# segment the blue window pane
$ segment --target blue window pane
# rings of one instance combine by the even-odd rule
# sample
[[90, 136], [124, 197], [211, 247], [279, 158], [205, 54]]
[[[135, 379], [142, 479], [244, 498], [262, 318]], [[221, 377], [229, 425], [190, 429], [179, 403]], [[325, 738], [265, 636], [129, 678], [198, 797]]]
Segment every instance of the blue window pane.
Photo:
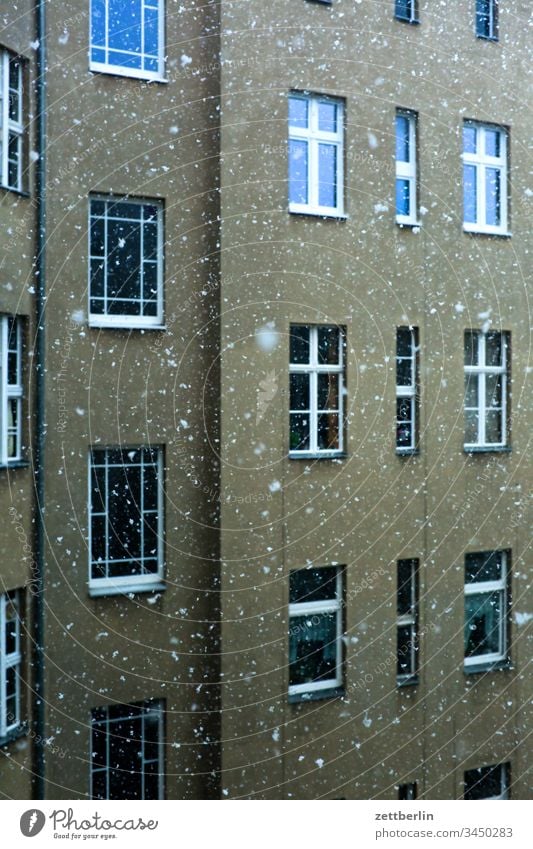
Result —
[[91, 59], [93, 62], [104, 63], [106, 62], [106, 54], [104, 48], [97, 48], [93, 47], [91, 51]]
[[465, 153], [476, 153], [476, 128], [469, 126], [465, 126], [463, 130], [463, 149]]
[[335, 145], [325, 144], [319, 144], [319, 206], [335, 208], [337, 204], [336, 179], [337, 167], [337, 149]]
[[145, 58], [144, 63], [144, 70], [147, 71], [157, 73], [159, 69], [159, 63], [157, 58]]
[[145, 25], [144, 36], [144, 52], [157, 57], [158, 49], [158, 13], [157, 9], [146, 8], [145, 11], [144, 21]]
[[[105, 46], [105, 0], [92, 0], [91, 5], [91, 44], [94, 46]], [[101, 61], [97, 59], [94, 61]]]
[[496, 157], [500, 157], [500, 135], [499, 131], [491, 130], [485, 130], [485, 151], [486, 155]]
[[396, 116], [396, 157], [397, 161], [405, 162], [409, 162], [409, 122], [406, 116]]
[[318, 107], [319, 111], [318, 119], [320, 131], [335, 133], [337, 132], [337, 108], [336, 104], [330, 103], [320, 102]]
[[136, 54], [113, 51], [110, 50], [108, 56], [108, 63], [110, 64], [133, 69], [142, 70], [142, 57]]
[[290, 126], [301, 128], [307, 128], [308, 124], [308, 101], [299, 98], [289, 97], [289, 122]]
[[500, 173], [499, 169], [486, 168], [486, 223], [490, 225], [497, 226], [501, 224], [500, 211], [500, 201], [501, 197], [500, 178]]
[[[109, 48], [119, 51], [141, 52], [141, 0], [108, 0], [109, 40]], [[124, 64], [122, 61], [116, 64]]]
[[409, 181], [404, 179], [396, 179], [396, 215], [409, 216], [410, 214]]
[[476, 212], [476, 170], [474, 166], [468, 165], [464, 165], [463, 169], [464, 183], [464, 221], [470, 223], [475, 223], [477, 219]]
[[308, 203], [308, 147], [307, 142], [303, 141], [291, 140], [289, 151], [289, 198], [291, 203], [297, 203], [304, 204]]
[[395, 16], [400, 19], [410, 21], [415, 18], [415, 0], [395, 0]]

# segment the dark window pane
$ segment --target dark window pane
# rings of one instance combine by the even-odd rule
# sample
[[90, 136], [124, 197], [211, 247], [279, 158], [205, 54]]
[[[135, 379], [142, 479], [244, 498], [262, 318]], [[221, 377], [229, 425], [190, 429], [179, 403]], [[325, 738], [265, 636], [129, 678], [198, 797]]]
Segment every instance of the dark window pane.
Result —
[[503, 573], [501, 552], [484, 552], [478, 553], [467, 554], [465, 558], [465, 583], [492, 581], [496, 581], [501, 580]]
[[319, 326], [317, 330], [318, 346], [318, 364], [339, 364], [339, 343], [340, 335], [338, 327], [330, 326]]
[[309, 327], [298, 325], [292, 325], [290, 331], [290, 362], [296, 364], [305, 364], [310, 362], [310, 351], [309, 340], [310, 336]]
[[502, 334], [498, 332], [490, 332], [486, 334], [486, 364], [490, 366], [502, 366]]
[[310, 418], [308, 414], [290, 414], [290, 450], [308, 450], [310, 446], [309, 436], [310, 430]]
[[464, 800], [477, 800], [500, 796], [506, 785], [506, 765], [494, 765], [465, 771], [465, 785]]
[[337, 658], [337, 615], [333, 613], [319, 613], [306, 616], [296, 616], [290, 618], [289, 645], [289, 679], [291, 685], [295, 685], [329, 680], [336, 678]]
[[309, 374], [290, 374], [290, 406], [291, 410], [309, 410]]
[[414, 611], [415, 603], [415, 562], [411, 560], [399, 560], [397, 566], [397, 579], [398, 583], [397, 600], [397, 610], [398, 616], [408, 615]]
[[413, 650], [415, 641], [414, 631], [411, 625], [398, 626], [397, 633], [397, 675], [411, 675], [415, 674]]
[[[91, 219], [90, 234], [90, 251], [92, 256], [103, 257], [105, 256], [105, 222], [103, 218], [98, 218], [93, 215]], [[94, 207], [91, 208], [94, 212]]]
[[478, 365], [478, 353], [479, 333], [476, 331], [465, 331], [465, 340], [464, 363], [466, 365]]
[[302, 569], [290, 572], [289, 585], [289, 597], [290, 603], [306, 603], [327, 600], [332, 600], [336, 598], [337, 590], [337, 569], [332, 567], [326, 567], [318, 569]]
[[468, 407], [477, 408], [479, 404], [479, 378], [477, 374], [465, 373], [465, 406]]
[[339, 407], [339, 375], [335, 373], [319, 373], [317, 376], [317, 406], [319, 410], [328, 410], [326, 409], [337, 410]]
[[465, 596], [465, 657], [482, 656], [488, 654], [499, 654], [501, 650], [500, 630], [502, 623], [503, 610], [502, 609], [503, 595], [500, 591]]
[[337, 450], [339, 447], [339, 415], [331, 412], [326, 414], [319, 414], [317, 417], [317, 444], [319, 450]]
[[[158, 228], [156, 223], [149, 223], [144, 225], [143, 232], [144, 243], [143, 250], [143, 258], [146, 260], [156, 260], [158, 255]], [[148, 213], [145, 207], [145, 215]]]

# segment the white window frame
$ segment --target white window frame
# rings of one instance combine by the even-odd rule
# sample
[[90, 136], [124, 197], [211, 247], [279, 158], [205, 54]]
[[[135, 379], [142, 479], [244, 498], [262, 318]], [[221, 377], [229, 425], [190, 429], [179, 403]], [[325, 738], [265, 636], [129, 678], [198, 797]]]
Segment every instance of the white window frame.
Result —
[[[21, 462], [22, 457], [22, 403], [23, 397], [22, 374], [22, 332], [21, 319], [15, 316], [1, 315], [0, 320], [0, 466], [8, 466], [13, 463]], [[16, 366], [17, 382], [13, 384], [8, 383], [9, 376], [8, 361], [10, 352], [16, 356]], [[10, 333], [10, 327], [15, 327], [15, 347], [8, 348]], [[16, 426], [10, 425], [10, 410], [13, 404], [16, 410]], [[14, 453], [10, 453], [9, 446], [13, 438], [15, 448]]]
[[[91, 596], [119, 594], [126, 592], [141, 592], [164, 588], [164, 525], [163, 448], [158, 446], [150, 446], [150, 450], [157, 451], [157, 543], [157, 572], [144, 575], [110, 576], [99, 578], [93, 578], [92, 573], [93, 560], [92, 555], [92, 516], [104, 516], [106, 523], [106, 554], [109, 547], [109, 533], [108, 484], [109, 480], [107, 468], [117, 465], [109, 463], [107, 455], [105, 460], [106, 474], [106, 491], [103, 496], [104, 504], [104, 513], [92, 512], [92, 450], [115, 451], [141, 451], [148, 446], [126, 446], [114, 447], [95, 445], [89, 450], [88, 461], [88, 546], [89, 590]], [[113, 564], [121, 561], [112, 560], [107, 557], [103, 561], [95, 561], [105, 566], [108, 573]], [[142, 502], [144, 494], [141, 490], [140, 520], [145, 514]], [[136, 466], [140, 463], [131, 463], [131, 466]]]
[[[316, 614], [335, 613], [336, 617], [336, 674], [334, 678], [319, 681], [293, 685], [289, 684], [288, 691], [289, 696], [298, 696], [304, 694], [341, 688], [343, 684], [343, 590], [344, 570], [340, 567], [334, 567], [336, 571], [335, 579], [336, 583], [335, 598], [322, 601], [289, 603], [289, 632], [291, 627], [291, 619], [296, 617], [307, 616], [311, 617]], [[331, 567], [316, 567], [326, 569], [331, 569]]]
[[[295, 91], [290, 91], [289, 100], [296, 99], [308, 102], [308, 124], [307, 128], [291, 126], [289, 116], [289, 149], [288, 154], [290, 158], [290, 141], [302, 141], [307, 143], [308, 159], [307, 184], [308, 192], [308, 202], [304, 204], [289, 201], [289, 212], [332, 217], [345, 217], [344, 212], [344, 104], [343, 100], [322, 95]], [[320, 143], [325, 143], [336, 146], [336, 189], [337, 205], [333, 207], [321, 206], [319, 202], [319, 156], [318, 152]], [[319, 130], [319, 103], [334, 104], [337, 108], [337, 132], [333, 133]], [[289, 183], [289, 198], [290, 196], [290, 181]]]
[[[90, 19], [89, 30], [91, 42], [89, 48], [89, 70], [97, 72], [123, 76], [150, 81], [165, 82], [165, 0], [158, 0], [158, 68], [156, 72], [140, 69], [131, 68], [107, 62], [99, 62], [92, 59], [92, 47], [105, 50], [107, 59], [110, 52], [121, 52], [109, 48], [109, 11], [108, 0], [105, 0], [106, 18], [106, 38], [104, 46], [92, 44], [92, 26], [93, 0], [90, 0]], [[155, 8], [149, 0], [141, 0], [141, 48], [144, 43], [144, 8]], [[143, 49], [138, 53], [133, 54], [145, 57]]]
[[[419, 561], [415, 558], [401, 558], [411, 564], [410, 583], [411, 609], [409, 613], [397, 617], [397, 660], [399, 660], [399, 646], [398, 633], [400, 628], [409, 627], [411, 633], [409, 658], [411, 671], [401, 674], [397, 674], [397, 682], [401, 684], [416, 678], [418, 665], [417, 661], [418, 637], [418, 592], [419, 570]], [[399, 592], [399, 586], [396, 591]]]
[[[473, 329], [466, 332], [477, 334], [478, 342], [478, 366], [464, 365], [465, 378], [477, 377], [478, 407], [466, 406], [466, 385], [464, 401], [465, 421], [466, 427], [466, 411], [478, 412], [478, 441], [471, 443], [464, 442], [464, 449], [491, 450], [497, 448], [507, 447], [508, 443], [507, 407], [508, 403], [508, 358], [509, 334], [504, 331], [499, 332], [501, 337], [502, 366], [486, 366], [486, 333], [480, 330]], [[501, 409], [501, 441], [490, 443], [486, 441], [486, 414], [491, 410], [497, 410], [497, 407], [487, 407], [486, 375], [501, 375], [502, 402]], [[464, 343], [466, 347], [466, 334]]]
[[[510, 787], [509, 778], [510, 766], [509, 762], [501, 764], [491, 765], [487, 768], [494, 769], [499, 767], [500, 771], [500, 785], [501, 791], [499, 795], [483, 797], [480, 801], [493, 800], [507, 800], [510, 798], [509, 793]], [[468, 772], [473, 771], [477, 768], [473, 768], [465, 771], [465, 775]], [[466, 781], [464, 781], [465, 791], [466, 793]]]
[[475, 33], [478, 38], [494, 41], [498, 41], [499, 34], [498, 31], [498, 0], [488, 0], [489, 4], [489, 35], [480, 32], [478, 28], [478, 23], [482, 13], [479, 9], [480, 0], [476, 0], [475, 21]]
[[[138, 739], [141, 750], [139, 760], [142, 791], [141, 799], [145, 800], [144, 782], [146, 765], [154, 762], [158, 764], [158, 799], [164, 799], [164, 724], [163, 719], [164, 715], [163, 702], [159, 700], [154, 701], [148, 700], [143, 702], [131, 704], [131, 706], [147, 709], [149, 714], [156, 715], [158, 723], [158, 759], [144, 759], [144, 720], [147, 714], [144, 710], [139, 717], [135, 717], [141, 724], [141, 732]], [[109, 739], [110, 728], [111, 724], [127, 721], [133, 719], [125, 714], [129, 705], [124, 705], [125, 710], [124, 715], [111, 719], [109, 717], [109, 705], [97, 709], [107, 711], [107, 718], [98, 720], [91, 716], [90, 771], [90, 799], [98, 798], [93, 795], [93, 776], [99, 773], [106, 773], [106, 799], [109, 799], [109, 792], [110, 774], [113, 770], [109, 763], [109, 745], [106, 746], [107, 752], [107, 764], [103, 767], [94, 767], [93, 750], [93, 732], [97, 726], [105, 726], [106, 739]]]
[[[20, 667], [22, 660], [20, 626], [20, 591], [13, 591], [6, 593], [0, 594], [0, 739], [4, 738], [19, 727], [21, 723], [20, 675], [16, 673], [15, 682], [16, 692], [14, 721], [9, 722], [7, 711], [7, 670]], [[15, 639], [16, 645], [14, 653], [6, 654], [6, 641], [7, 611], [11, 605], [14, 609], [16, 614]]]
[[[24, 104], [23, 99], [23, 62], [21, 58], [7, 50], [3, 49], [0, 52], [0, 149], [1, 153], [0, 172], [0, 180], [2, 187], [10, 190], [22, 192], [22, 167], [24, 130], [23, 117]], [[10, 118], [9, 110], [10, 94], [10, 63], [18, 64], [17, 81], [18, 115], [16, 120]], [[9, 137], [14, 137], [17, 142], [17, 158], [16, 162], [17, 172], [16, 184], [11, 184], [9, 180]]]
[[[463, 228], [465, 232], [507, 235], [508, 231], [508, 130], [500, 125], [486, 124], [470, 120], [466, 120], [463, 125], [463, 129], [470, 128], [476, 130], [476, 153], [464, 152], [464, 143], [462, 156], [463, 166], [471, 166], [475, 168], [476, 198], [476, 222], [465, 222], [464, 196], [463, 200]], [[486, 172], [488, 168], [500, 171], [500, 225], [494, 225], [486, 223]], [[485, 153], [487, 131], [499, 133], [500, 156], [496, 157], [490, 156]], [[464, 171], [463, 167], [463, 194], [464, 192]]]
[[[496, 551], [494, 552], [486, 552], [487, 556], [491, 554], [499, 554], [501, 564], [501, 578], [496, 581], [465, 582], [465, 601], [468, 596], [491, 594], [498, 591], [501, 595], [501, 616], [498, 635], [499, 639], [500, 651], [495, 653], [475, 655], [471, 657], [464, 657], [464, 668], [488, 666], [507, 660], [508, 652], [508, 561], [507, 551]], [[479, 552], [472, 552], [473, 555]]]
[[[396, 159], [396, 181], [407, 180], [409, 187], [409, 215], [405, 215], [396, 213], [396, 222], [401, 225], [419, 226], [418, 209], [417, 140], [418, 114], [404, 109], [397, 109], [395, 119], [395, 144], [397, 137], [397, 118], [405, 118], [408, 122], [409, 161], [403, 161]], [[396, 184], [395, 186], [395, 206], [396, 204]]]
[[[89, 200], [88, 252], [89, 257], [88, 270], [88, 304], [89, 326], [105, 328], [161, 328], [163, 324], [164, 257], [163, 204], [161, 200], [131, 198], [127, 196], [114, 196], [98, 194], [91, 194]], [[104, 261], [104, 280], [105, 302], [107, 304], [107, 292], [108, 286], [107, 269], [110, 258], [107, 223], [108, 219], [108, 207], [120, 203], [126, 203], [139, 206], [154, 206], [158, 209], [157, 222], [157, 308], [155, 316], [137, 316], [114, 314], [97, 314], [91, 312], [91, 301], [92, 297], [91, 284], [92, 273], [91, 266], [93, 261]], [[105, 235], [105, 253], [103, 258], [91, 255], [91, 223], [94, 217], [104, 221]], [[104, 216], [94, 216], [92, 211], [93, 207], [93, 202], [106, 204]], [[140, 249], [141, 256], [140, 281], [140, 289], [142, 293], [142, 285], [143, 263], [147, 261], [142, 259], [143, 237], [143, 228], [141, 222]], [[138, 297], [135, 302], [142, 303], [142, 297]], [[129, 219], [124, 218], [119, 220], [128, 221]]]
[[[411, 337], [411, 355], [408, 357], [399, 356], [396, 350], [396, 367], [400, 360], [409, 360], [411, 364], [411, 370], [412, 380], [411, 384], [405, 386], [396, 384], [396, 398], [397, 402], [403, 399], [409, 399], [411, 408], [411, 444], [408, 446], [399, 446], [397, 434], [396, 437], [396, 452], [399, 454], [413, 453], [417, 448], [418, 428], [418, 363], [419, 347], [417, 339], [418, 333], [418, 328], [410, 326], [397, 327], [396, 344], [398, 343], [398, 334], [400, 330], [406, 330], [410, 331]], [[398, 418], [396, 409], [396, 429], [402, 422]]]
[[409, 10], [410, 12], [409, 17], [398, 14], [398, 9], [397, 4], [395, 0], [395, 18], [400, 21], [410, 23], [418, 23], [418, 11], [417, 7], [418, 3], [418, 0], [409, 0]]
[[[346, 336], [344, 328], [333, 325], [299, 325], [309, 329], [310, 364], [294, 364], [289, 362], [289, 379], [291, 374], [305, 373], [310, 375], [309, 386], [309, 417], [310, 421], [309, 434], [309, 448], [298, 450], [289, 449], [289, 457], [335, 457], [343, 454], [345, 437], [344, 408], [345, 375], [344, 354]], [[339, 405], [338, 410], [318, 410], [318, 377], [319, 373], [335, 373], [339, 375]], [[339, 332], [339, 364], [318, 364], [318, 330], [324, 327], [335, 327]], [[338, 413], [339, 425], [339, 447], [335, 449], [318, 449], [318, 414]], [[303, 411], [290, 409], [290, 389], [289, 391], [289, 434], [291, 426], [290, 416]]]

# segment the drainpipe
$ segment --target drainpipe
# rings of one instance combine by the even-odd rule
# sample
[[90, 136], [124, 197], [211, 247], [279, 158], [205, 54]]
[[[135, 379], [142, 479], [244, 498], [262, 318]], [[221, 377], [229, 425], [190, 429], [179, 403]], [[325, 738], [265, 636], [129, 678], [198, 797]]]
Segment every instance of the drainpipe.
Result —
[[45, 765], [44, 750], [45, 726], [44, 673], [44, 563], [45, 543], [44, 510], [45, 388], [45, 316], [46, 292], [45, 288], [46, 256], [46, 0], [36, 0], [37, 50], [37, 72], [36, 89], [38, 152], [36, 175], [37, 233], [36, 284], [35, 378], [35, 437], [33, 457], [33, 466], [35, 497], [35, 565], [33, 605], [34, 639], [34, 678], [35, 700], [34, 728], [39, 742], [33, 746], [34, 795], [36, 799], [43, 799], [45, 794]]

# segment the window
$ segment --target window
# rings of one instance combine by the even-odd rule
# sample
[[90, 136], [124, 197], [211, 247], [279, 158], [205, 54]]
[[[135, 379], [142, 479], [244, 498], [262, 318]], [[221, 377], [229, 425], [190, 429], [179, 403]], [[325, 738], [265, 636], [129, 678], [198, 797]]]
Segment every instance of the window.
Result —
[[399, 20], [410, 23], [418, 23], [418, 15], [417, 0], [395, 0], [395, 17]]
[[418, 579], [419, 572], [417, 559], [403, 559], [398, 561], [397, 566], [397, 676], [399, 684], [413, 681], [417, 674], [418, 662]]
[[485, 333], [475, 330], [466, 330], [465, 335], [465, 353], [464, 357], [465, 383], [465, 449], [489, 449], [507, 446], [507, 419], [508, 393], [507, 381], [509, 335], [504, 332], [493, 331]]
[[91, 798], [105, 800], [154, 800], [163, 798], [163, 711], [161, 702], [148, 701], [129, 705], [111, 705], [92, 710], [91, 735]]
[[401, 327], [397, 329], [396, 354], [396, 447], [398, 453], [407, 453], [417, 449], [418, 424], [418, 395], [417, 391], [418, 377], [418, 328]]
[[414, 225], [419, 223], [417, 219], [417, 116], [413, 113], [398, 110], [396, 116], [395, 130], [396, 144], [396, 219], [397, 223]]
[[137, 327], [161, 325], [163, 316], [163, 266], [162, 205], [158, 202], [93, 197], [90, 201], [90, 271], [89, 305], [90, 321], [92, 326]]
[[164, 70], [164, 0], [91, 0], [91, 35], [90, 66], [91, 70], [111, 73], [151, 80], [159, 80], [163, 78]]
[[413, 782], [399, 785], [398, 792], [398, 800], [417, 800], [417, 783]]
[[90, 584], [93, 589], [103, 588], [104, 594], [110, 590], [150, 589], [161, 584], [163, 564], [162, 450], [155, 448], [93, 449], [90, 454]]
[[492, 40], [498, 40], [498, 0], [476, 0], [476, 35], [481, 38]]
[[24, 128], [23, 123], [23, 67], [21, 59], [5, 50], [0, 50], [0, 149], [1, 169], [0, 180], [3, 187], [18, 191], [22, 191], [22, 156]]
[[463, 130], [463, 182], [464, 204], [464, 229], [472, 232], [495, 233], [507, 233], [507, 131], [492, 125], [484, 125], [466, 121]]
[[289, 211], [294, 212], [339, 216], [343, 216], [343, 132], [343, 105], [341, 101], [316, 95], [292, 94], [289, 98]]
[[290, 573], [289, 588], [289, 695], [307, 694], [319, 691], [335, 690], [342, 687], [342, 647], [343, 625], [342, 615], [343, 599], [343, 573], [340, 567], [328, 567], [297, 570]]
[[21, 655], [19, 597], [19, 593], [15, 591], [0, 595], [0, 739], [5, 737], [20, 725], [20, 675]]
[[465, 771], [464, 776], [464, 800], [481, 800], [485, 799], [500, 800], [506, 800], [510, 798], [510, 763], [503, 764], [478, 768]]
[[290, 339], [290, 456], [334, 456], [343, 452], [344, 334], [340, 328], [333, 326], [316, 326], [292, 325]]
[[0, 465], [4, 466], [21, 460], [22, 447], [21, 443], [22, 373], [22, 336], [20, 319], [10, 316], [0, 316]]
[[465, 558], [465, 667], [485, 665], [506, 660], [507, 655], [507, 591], [508, 581], [506, 552], [497, 551], [467, 554]]

